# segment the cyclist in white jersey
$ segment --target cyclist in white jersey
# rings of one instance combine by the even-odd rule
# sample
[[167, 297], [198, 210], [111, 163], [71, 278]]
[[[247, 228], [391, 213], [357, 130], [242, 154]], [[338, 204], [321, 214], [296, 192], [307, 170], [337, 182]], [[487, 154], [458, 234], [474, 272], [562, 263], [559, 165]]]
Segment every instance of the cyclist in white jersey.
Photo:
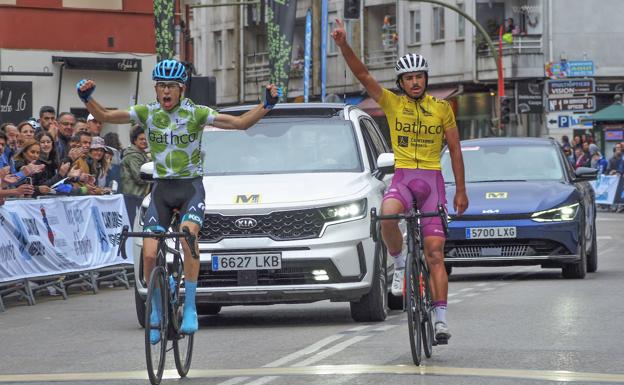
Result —
[[[278, 101], [279, 92], [275, 85], [266, 85], [266, 101], [240, 116], [223, 115], [206, 106], [195, 105], [191, 100], [183, 97], [187, 75], [185, 66], [176, 60], [165, 60], [156, 64], [152, 73], [157, 101], [146, 105], [135, 105], [126, 110], [108, 110], [92, 98], [96, 83], [92, 80], [81, 80], [77, 85], [77, 94], [97, 121], [121, 124], [135, 122], [145, 127], [154, 163], [154, 184], [151, 201], [145, 219], [145, 231], [164, 231], [168, 228], [174, 208], [179, 209], [181, 217], [181, 228], [185, 225], [196, 237], [203, 223], [204, 191], [202, 183], [201, 144], [203, 126], [207, 124], [223, 129], [246, 129], [258, 122]], [[189, 245], [183, 239], [185, 284], [185, 299], [181, 331], [189, 335], [198, 329], [195, 295], [200, 263], [191, 257]], [[148, 280], [155, 263], [158, 240], [146, 238], [143, 244], [144, 277]], [[151, 318], [156, 325], [160, 319], [158, 306], [152, 306]], [[160, 337], [157, 330], [153, 330], [151, 343], [158, 343]], [[199, 256], [197, 243], [194, 247]]]

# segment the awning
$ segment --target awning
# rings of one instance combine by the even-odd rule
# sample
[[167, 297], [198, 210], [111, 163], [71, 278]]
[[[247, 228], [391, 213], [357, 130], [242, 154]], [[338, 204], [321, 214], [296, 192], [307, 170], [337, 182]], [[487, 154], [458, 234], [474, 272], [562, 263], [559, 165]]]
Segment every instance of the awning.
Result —
[[624, 121], [624, 104], [616, 102], [610, 106], [603, 109], [591, 115], [590, 117], [582, 118], [580, 122], [589, 121], [602, 121], [606, 122], [613, 121]]
[[139, 83], [140, 75], [142, 68], [142, 60], [134, 58], [114, 58], [92, 57], [78, 57], [56, 56], [52, 56], [52, 62], [60, 64], [59, 83], [56, 111], [59, 111], [60, 105], [60, 100], [64, 70], [100, 70], [122, 72], [136, 72], [136, 84], [134, 101], [138, 102]]
[[76, 57], [52, 56], [52, 63], [62, 63], [65, 69], [96, 70], [131, 72], [142, 72], [142, 60], [134, 58], [111, 58], [89, 57]]
[[[361, 101], [357, 106], [366, 112], [373, 117], [381, 117], [385, 116], [384, 112], [379, 105], [374, 99], [368, 97]], [[449, 88], [429, 89], [427, 91], [428, 94], [435, 97], [439, 99], [447, 99], [457, 95], [461, 93], [461, 89], [457, 87], [447, 87]]]

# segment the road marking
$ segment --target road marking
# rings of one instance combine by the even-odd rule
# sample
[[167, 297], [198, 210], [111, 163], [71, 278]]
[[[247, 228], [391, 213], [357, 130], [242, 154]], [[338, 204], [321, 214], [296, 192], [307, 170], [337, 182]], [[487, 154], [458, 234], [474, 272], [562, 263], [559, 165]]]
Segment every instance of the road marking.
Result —
[[612, 236], [604, 235], [602, 236], [596, 236], [597, 240], [610, 240], [614, 238]]
[[622, 221], [622, 219], [620, 218], [612, 218], [604, 217], [606, 218], [598, 217], [597, 216], [596, 221]]
[[309, 358], [297, 363], [291, 366], [294, 367], [307, 366], [328, 357], [341, 351], [354, 344], [364, 340], [371, 336], [357, 336], [333, 346], [326, 350], [320, 352]]
[[397, 327], [399, 325], [395, 325], [389, 324], [391, 325], [385, 325], [371, 330], [373, 331], [384, 332], [393, 328]]
[[[624, 383], [624, 373], [602, 373], [580, 372], [553, 370], [534, 370], [450, 367], [401, 365], [320, 365], [316, 366], [273, 368], [218, 369], [192, 369], [189, 373], [189, 379], [209, 379], [223, 377], [260, 377], [283, 376], [354, 375], [377, 374], [434, 376], [469, 377], [502, 378], [525, 380], [535, 380], [549, 382], [572, 382], [585, 383], [592, 382], [615, 383]], [[72, 373], [30, 374], [0, 375], [0, 383], [47, 382], [79, 382], [126, 380], [148, 380], [145, 370], [136, 371]], [[166, 370], [163, 375], [163, 379], [169, 380], [180, 379], [176, 370]]]

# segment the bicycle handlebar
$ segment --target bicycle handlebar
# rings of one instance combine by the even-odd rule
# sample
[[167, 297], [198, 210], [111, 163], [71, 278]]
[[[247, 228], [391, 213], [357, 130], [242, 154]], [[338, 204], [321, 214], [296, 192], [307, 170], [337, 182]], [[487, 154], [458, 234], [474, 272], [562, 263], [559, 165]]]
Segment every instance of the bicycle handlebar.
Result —
[[406, 220], [411, 221], [416, 220], [421, 218], [425, 218], [440, 217], [442, 221], [443, 226], [442, 226], [446, 237], [448, 237], [448, 223], [445, 209], [442, 205], [438, 205], [437, 211], [429, 212], [420, 212], [412, 210], [406, 214], [381, 215], [377, 215], [376, 208], [371, 208], [371, 234], [376, 242], [377, 240], [375, 225], [378, 220]]
[[125, 246], [126, 240], [130, 237], [163, 239], [174, 238], [185, 238], [191, 250], [191, 256], [195, 259], [199, 259], [194, 247], [196, 236], [190, 233], [189, 229], [186, 226], [182, 228], [182, 232], [128, 232], [129, 226], [125, 225], [122, 229], [121, 236], [120, 247], [118, 251], [118, 256], [120, 253], [123, 259], [128, 259], [125, 250]]

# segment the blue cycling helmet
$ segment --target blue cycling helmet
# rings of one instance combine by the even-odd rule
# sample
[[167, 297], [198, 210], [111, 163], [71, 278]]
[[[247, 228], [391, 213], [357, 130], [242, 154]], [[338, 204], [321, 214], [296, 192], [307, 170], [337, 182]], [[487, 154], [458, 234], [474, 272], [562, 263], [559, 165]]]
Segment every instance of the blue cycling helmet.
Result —
[[154, 68], [152, 74], [152, 79], [155, 81], [177, 81], [183, 83], [185, 83], [188, 79], [185, 66], [181, 63], [175, 60], [164, 60], [157, 63]]

